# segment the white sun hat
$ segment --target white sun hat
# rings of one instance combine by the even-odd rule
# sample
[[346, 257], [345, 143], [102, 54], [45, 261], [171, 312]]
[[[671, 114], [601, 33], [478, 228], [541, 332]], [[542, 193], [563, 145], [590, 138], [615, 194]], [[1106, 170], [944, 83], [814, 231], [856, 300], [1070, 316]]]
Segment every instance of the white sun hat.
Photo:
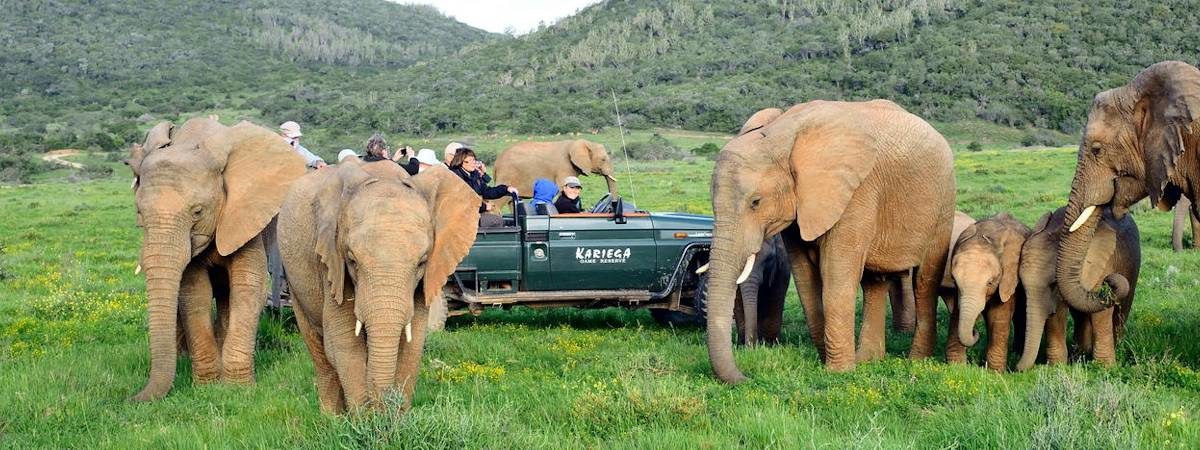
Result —
[[343, 160], [349, 157], [358, 157], [355, 151], [351, 149], [343, 149], [338, 153], [337, 160], [339, 163]]
[[283, 123], [279, 126], [280, 132], [285, 136], [290, 138], [294, 138], [302, 136], [300, 129], [300, 125], [296, 122], [292, 121], [288, 121]]

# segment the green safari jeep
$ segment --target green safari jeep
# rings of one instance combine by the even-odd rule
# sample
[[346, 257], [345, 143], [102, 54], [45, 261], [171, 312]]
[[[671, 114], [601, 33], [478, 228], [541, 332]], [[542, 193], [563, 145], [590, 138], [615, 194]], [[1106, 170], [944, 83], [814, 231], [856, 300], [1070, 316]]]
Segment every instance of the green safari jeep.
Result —
[[512, 212], [504, 215], [504, 227], [480, 228], [473, 246], [445, 287], [446, 311], [431, 310], [431, 327], [440, 328], [446, 317], [468, 313], [479, 314], [486, 307], [508, 308], [519, 305], [537, 308], [569, 306], [591, 308], [614, 306], [649, 309], [656, 320], [665, 324], [695, 320], [704, 290], [704, 275], [696, 275], [695, 270], [707, 262], [712, 240], [713, 220], [710, 216], [673, 213], [649, 213], [638, 210], [618, 197], [610, 200], [607, 194], [588, 213], [558, 214], [550, 204], [536, 207], [514, 198]]

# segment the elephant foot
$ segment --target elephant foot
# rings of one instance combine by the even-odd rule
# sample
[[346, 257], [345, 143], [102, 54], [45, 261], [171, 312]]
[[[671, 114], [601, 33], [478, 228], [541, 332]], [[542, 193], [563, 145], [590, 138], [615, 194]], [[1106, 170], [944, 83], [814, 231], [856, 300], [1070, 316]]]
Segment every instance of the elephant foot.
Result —
[[826, 362], [825, 366], [828, 371], [837, 373], [841, 373], [853, 371], [856, 367], [856, 363], [853, 359], [843, 358], [840, 360], [830, 360]]
[[222, 375], [221, 380], [224, 382], [232, 384], [249, 385], [255, 385], [255, 378], [253, 372], [248, 373], [226, 373]]
[[922, 348], [914, 346], [910, 350], [908, 357], [914, 360], [924, 359], [928, 358], [932, 356], [932, 352], [927, 349]]
[[965, 353], [963, 354], [947, 354], [947, 362], [950, 364], [967, 364], [967, 359]]
[[201, 385], [215, 383], [221, 379], [219, 373], [215, 372], [208, 373], [194, 372], [192, 379], [194, 385]]
[[861, 347], [856, 354], [856, 362], [860, 363], [865, 362], [876, 361], [884, 359], [886, 357], [886, 353], [882, 347], [878, 346]]

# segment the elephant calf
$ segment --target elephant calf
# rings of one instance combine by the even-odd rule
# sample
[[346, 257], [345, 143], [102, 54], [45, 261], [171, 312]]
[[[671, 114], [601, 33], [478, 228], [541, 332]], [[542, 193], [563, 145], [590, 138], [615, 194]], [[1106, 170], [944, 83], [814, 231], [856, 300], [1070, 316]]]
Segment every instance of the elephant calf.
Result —
[[1090, 314], [1071, 308], [1060, 294], [1055, 284], [1058, 250], [1061, 238], [1065, 230], [1065, 207], [1041, 217], [1023, 248], [1020, 266], [1020, 276], [1027, 293], [1026, 341], [1017, 369], [1023, 371], [1032, 367], [1039, 353], [1043, 332], [1047, 335], [1046, 350], [1048, 363], [1062, 363], [1068, 359], [1065, 333], [1067, 313], [1069, 309], [1075, 321], [1075, 345], [1083, 353], [1091, 352], [1096, 360], [1107, 365], [1115, 364], [1115, 344], [1124, 333], [1124, 327], [1131, 310], [1141, 260], [1139, 231], [1130, 214], [1116, 220], [1110, 209], [1106, 208], [1087, 249], [1080, 280], [1088, 287], [1097, 287], [1104, 281], [1111, 289], [1114, 306]]
[[315, 365], [321, 408], [326, 412], [338, 413], [378, 402], [387, 391], [398, 387], [403, 393], [403, 409], [411, 405], [426, 333], [429, 307], [442, 293], [443, 286], [472, 245], [477, 231], [479, 195], [448, 170], [436, 168], [411, 177], [391, 161], [364, 163], [352, 158], [333, 169], [320, 170], [297, 181], [284, 201], [278, 221], [280, 251], [293, 293], [297, 322]]
[[948, 301], [952, 324], [947, 343], [947, 358], [949, 362], [966, 362], [965, 351], [979, 340], [974, 327], [981, 313], [985, 313], [988, 336], [986, 364], [989, 369], [1000, 372], [1006, 369], [1009, 349], [1008, 340], [1015, 312], [1020, 310], [1024, 303], [1019, 274], [1022, 247], [1031, 230], [1006, 212], [979, 221], [965, 229], [956, 242], [951, 260], [951, 273], [958, 292], [957, 301]]
[[790, 265], [787, 255], [787, 250], [780, 236], [775, 236], [765, 241], [760, 251], [756, 263], [747, 278], [739, 287], [739, 295], [735, 309], [735, 318], [740, 344], [754, 346], [760, 343], [774, 344], [778, 342], [781, 329], [784, 303], [791, 279]]

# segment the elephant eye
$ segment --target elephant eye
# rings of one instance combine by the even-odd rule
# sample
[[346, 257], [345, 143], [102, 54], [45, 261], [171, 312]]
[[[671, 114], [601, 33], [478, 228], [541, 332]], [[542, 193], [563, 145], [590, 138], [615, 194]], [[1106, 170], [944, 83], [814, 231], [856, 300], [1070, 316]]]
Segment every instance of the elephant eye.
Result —
[[757, 209], [760, 204], [761, 200], [761, 197], [755, 197], [751, 199], [750, 205], [752, 209]]
[[1102, 146], [1100, 142], [1093, 142], [1091, 146], [1091, 150], [1094, 156], [1095, 155], [1099, 155], [1099, 154], [1101, 150]]
[[200, 218], [200, 217], [203, 212], [203, 206], [199, 205], [197, 205], [192, 208], [192, 213], [194, 218]]

